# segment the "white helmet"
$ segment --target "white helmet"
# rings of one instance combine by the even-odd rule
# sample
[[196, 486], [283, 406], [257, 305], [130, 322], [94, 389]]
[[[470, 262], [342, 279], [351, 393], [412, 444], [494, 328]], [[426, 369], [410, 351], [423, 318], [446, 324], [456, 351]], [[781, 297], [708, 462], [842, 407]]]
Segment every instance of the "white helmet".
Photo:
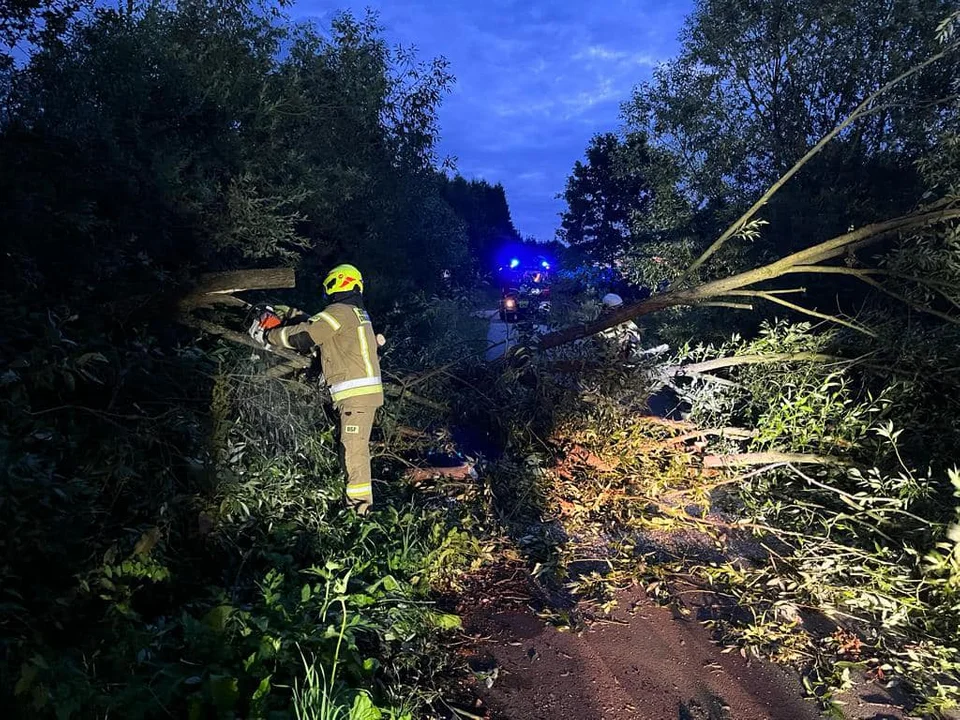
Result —
[[607, 293], [602, 299], [602, 303], [605, 307], [610, 308], [615, 308], [619, 307], [623, 305], [623, 299], [618, 295], [614, 293]]

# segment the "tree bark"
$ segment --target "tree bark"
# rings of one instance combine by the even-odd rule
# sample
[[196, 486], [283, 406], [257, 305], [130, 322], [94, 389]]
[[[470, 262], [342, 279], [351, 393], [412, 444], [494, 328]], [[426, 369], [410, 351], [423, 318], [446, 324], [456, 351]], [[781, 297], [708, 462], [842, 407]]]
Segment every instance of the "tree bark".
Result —
[[211, 273], [201, 275], [197, 284], [193, 289], [194, 293], [204, 294], [211, 293], [230, 293], [256, 289], [286, 289], [295, 287], [295, 277], [294, 268], [277, 268], [246, 270]]
[[245, 270], [211, 273], [201, 275], [196, 284], [180, 302], [181, 310], [186, 311], [200, 307], [208, 307], [216, 304], [238, 306], [246, 305], [241, 301], [232, 297], [232, 293], [250, 290], [281, 289], [294, 288], [296, 283], [294, 268], [270, 268], [268, 269]]
[[810, 454], [772, 452], [743, 453], [723, 455], [708, 455], [703, 458], [703, 467], [708, 468], [738, 467], [779, 463], [809, 464], [842, 466], [852, 464], [840, 458], [832, 456], [821, 456]]

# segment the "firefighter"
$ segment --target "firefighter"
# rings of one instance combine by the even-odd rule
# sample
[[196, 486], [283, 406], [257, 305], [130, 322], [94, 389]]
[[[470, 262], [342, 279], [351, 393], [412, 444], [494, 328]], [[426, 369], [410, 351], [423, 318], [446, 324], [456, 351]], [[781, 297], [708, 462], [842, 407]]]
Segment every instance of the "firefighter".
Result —
[[[621, 356], [628, 357], [639, 347], [641, 339], [641, 332], [639, 328], [631, 319], [625, 322], [600, 332], [602, 337], [615, 341], [619, 347]], [[615, 311], [623, 306], [623, 299], [615, 293], [608, 293], [601, 300], [603, 307], [601, 317]]]
[[384, 402], [377, 349], [384, 341], [382, 335], [375, 335], [363, 302], [363, 278], [355, 266], [344, 264], [331, 269], [323, 283], [324, 291], [330, 302], [324, 310], [303, 322], [282, 325], [275, 319], [263, 320], [263, 316], [251, 326], [250, 335], [263, 345], [282, 347], [306, 354], [319, 350], [323, 376], [340, 417], [340, 455], [347, 477], [347, 504], [363, 515], [373, 504], [369, 441], [376, 411]]

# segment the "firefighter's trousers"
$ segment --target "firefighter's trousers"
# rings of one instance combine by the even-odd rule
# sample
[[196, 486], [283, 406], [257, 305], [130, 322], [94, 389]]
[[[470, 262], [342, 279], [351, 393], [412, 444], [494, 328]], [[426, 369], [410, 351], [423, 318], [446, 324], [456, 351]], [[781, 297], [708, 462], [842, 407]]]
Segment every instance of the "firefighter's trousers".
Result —
[[340, 416], [340, 454], [342, 463], [347, 475], [347, 485], [346, 492], [348, 504], [363, 514], [373, 503], [373, 495], [371, 473], [369, 443], [372, 428], [378, 404], [373, 404], [368, 400], [361, 397], [345, 400], [338, 405]]

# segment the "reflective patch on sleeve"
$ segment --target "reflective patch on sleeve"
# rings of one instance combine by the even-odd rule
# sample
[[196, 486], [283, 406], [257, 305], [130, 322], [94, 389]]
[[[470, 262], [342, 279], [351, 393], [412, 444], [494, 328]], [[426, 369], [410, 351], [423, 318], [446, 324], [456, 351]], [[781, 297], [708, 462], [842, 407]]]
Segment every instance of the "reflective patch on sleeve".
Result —
[[359, 426], [355, 425], [346, 425], [344, 428], [344, 433], [349, 434], [359, 434], [360, 430]]
[[334, 331], [341, 329], [341, 324], [333, 315], [323, 310], [322, 312], [318, 313], [310, 318], [311, 322], [316, 322], [323, 319]]

